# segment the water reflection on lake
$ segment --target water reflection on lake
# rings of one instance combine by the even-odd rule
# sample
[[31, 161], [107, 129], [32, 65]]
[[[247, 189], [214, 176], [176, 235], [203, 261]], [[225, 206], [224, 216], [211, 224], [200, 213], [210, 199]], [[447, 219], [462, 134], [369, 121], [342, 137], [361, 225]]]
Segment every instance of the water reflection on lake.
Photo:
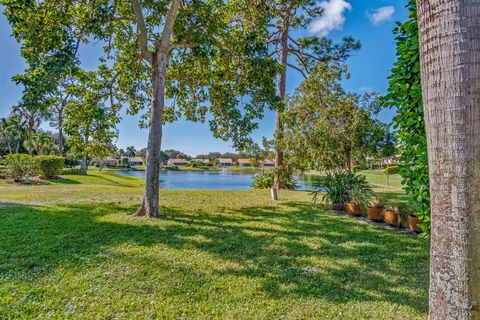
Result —
[[[251, 189], [251, 185], [253, 181], [253, 176], [257, 171], [248, 171], [236, 172], [225, 170], [220, 171], [166, 171], [160, 173], [160, 189], [166, 189], [189, 190], [246, 190]], [[312, 184], [316, 178], [312, 176], [298, 176], [297, 181], [299, 186], [298, 190], [312, 190]], [[117, 172], [122, 175], [144, 178], [144, 171], [130, 170]]]

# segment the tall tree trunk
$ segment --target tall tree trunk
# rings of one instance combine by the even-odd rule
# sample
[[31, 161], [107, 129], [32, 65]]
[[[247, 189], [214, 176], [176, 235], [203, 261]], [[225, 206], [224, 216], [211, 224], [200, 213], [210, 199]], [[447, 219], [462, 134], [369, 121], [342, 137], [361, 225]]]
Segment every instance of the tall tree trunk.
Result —
[[34, 119], [30, 117], [28, 121], [28, 151], [31, 156], [33, 152], [33, 133], [35, 122], [35, 120]]
[[[151, 55], [152, 77], [153, 88], [150, 114], [149, 131], [146, 160], [147, 160], [145, 176], [144, 195], [141, 205], [135, 214], [139, 216], [159, 217], [159, 182], [161, 146], [164, 107], [165, 103], [165, 94], [166, 76], [170, 46], [173, 29], [180, 5], [180, 0], [172, 0], [159, 44], [156, 48], [155, 52]], [[141, 11], [140, 5], [138, 1], [132, 1], [133, 6], [137, 20], [141, 22], [140, 34], [141, 50], [144, 55], [149, 55], [146, 47], [147, 41], [146, 32]]]
[[62, 155], [64, 154], [64, 145], [63, 126], [63, 106], [62, 108], [58, 113], [58, 132], [59, 138], [58, 136], [59, 142], [58, 141], [59, 146], [59, 154]]
[[87, 174], [88, 166], [88, 157], [86, 152], [85, 151], [82, 155], [82, 158], [80, 168], [80, 172], [82, 175], [86, 175]]
[[[84, 175], [88, 174], [87, 173], [88, 167], [88, 157], [87, 152], [84, 151], [82, 155], [82, 158], [80, 166], [80, 173]], [[87, 144], [89, 137], [89, 135], [86, 135], [84, 138], [84, 144]]]
[[346, 157], [345, 166], [345, 170], [349, 173], [353, 172], [352, 171], [352, 152], [350, 148], [346, 148], [345, 151]]
[[480, 123], [480, 2], [476, 0], [418, 0], [418, 13], [422, 85], [428, 146], [432, 215], [432, 228], [430, 272], [430, 319], [480, 319]]
[[288, 44], [289, 22], [289, 17], [287, 14], [283, 22], [283, 30], [281, 40], [281, 44], [279, 62], [283, 68], [281, 73], [280, 73], [277, 85], [277, 94], [281, 101], [281, 106], [276, 112], [275, 148], [275, 165], [276, 173], [275, 177], [274, 188], [282, 189], [286, 188], [284, 181], [282, 181], [282, 174], [285, 169], [284, 161], [283, 140], [284, 130], [281, 115], [283, 109], [286, 103], [285, 99], [286, 95], [286, 77], [288, 57]]
[[165, 96], [165, 78], [166, 64], [163, 68], [163, 73], [160, 69], [160, 64], [155, 55], [153, 59], [153, 73], [152, 78], [153, 84], [153, 88], [150, 117], [150, 125], [147, 148], [145, 184], [144, 187], [144, 196], [141, 207], [137, 210], [136, 214], [142, 216], [155, 217], [159, 217], [159, 184], [160, 162], [160, 156], [163, 121], [163, 115]]

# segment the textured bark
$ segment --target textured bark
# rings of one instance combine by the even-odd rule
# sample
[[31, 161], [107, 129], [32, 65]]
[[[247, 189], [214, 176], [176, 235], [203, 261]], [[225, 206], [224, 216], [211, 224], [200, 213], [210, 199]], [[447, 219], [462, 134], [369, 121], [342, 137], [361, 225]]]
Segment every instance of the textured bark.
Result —
[[33, 135], [35, 124], [35, 120], [33, 117], [29, 117], [28, 122], [28, 152], [31, 156], [33, 153]]
[[63, 125], [63, 107], [62, 110], [59, 111], [58, 116], [58, 136], [59, 142], [58, 140], [59, 148], [59, 154], [62, 155], [64, 154], [64, 144]]
[[431, 261], [430, 270], [430, 319], [480, 319], [480, 146], [480, 0], [417, 0], [418, 12], [422, 86], [428, 144], [432, 215]]
[[349, 173], [353, 172], [352, 171], [352, 152], [350, 148], [346, 148], [345, 151], [346, 157], [345, 166], [345, 170]]
[[82, 175], [86, 175], [87, 174], [88, 166], [88, 160], [87, 153], [84, 152], [82, 156], [82, 158], [80, 166], [80, 172]]
[[[275, 146], [275, 163], [276, 175], [275, 177], [274, 188], [282, 189], [286, 188], [281, 175], [285, 168], [284, 162], [283, 141], [283, 136], [284, 130], [281, 118], [281, 110], [277, 109], [276, 114], [276, 126], [275, 137], [276, 141]], [[282, 65], [283, 69], [279, 76], [277, 87], [277, 94], [283, 105], [285, 105], [286, 89], [286, 77], [288, 58], [288, 47], [289, 23], [289, 18], [287, 15], [284, 19], [281, 41], [281, 45], [279, 63]]]
[[145, 60], [151, 62], [152, 70], [152, 79], [153, 87], [150, 114], [148, 144], [147, 143], [146, 167], [144, 191], [144, 196], [141, 205], [135, 214], [139, 216], [146, 216], [154, 218], [159, 216], [159, 182], [161, 145], [163, 120], [163, 115], [165, 103], [165, 92], [166, 76], [170, 46], [170, 42], [176, 18], [180, 5], [180, 0], [173, 0], [170, 7], [164, 27], [161, 40], [157, 42], [154, 54], [148, 51], [145, 25], [138, 1], [132, 1], [139, 29], [140, 45], [140, 49]]

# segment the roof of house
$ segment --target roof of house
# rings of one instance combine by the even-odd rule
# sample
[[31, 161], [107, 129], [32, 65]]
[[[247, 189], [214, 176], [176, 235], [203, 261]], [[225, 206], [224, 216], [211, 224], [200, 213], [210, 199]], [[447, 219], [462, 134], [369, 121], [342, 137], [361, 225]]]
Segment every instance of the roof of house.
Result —
[[240, 164], [249, 164], [252, 162], [248, 159], [239, 159], [236, 161]]
[[274, 164], [274, 161], [269, 159], [266, 159], [261, 162], [264, 164]]
[[140, 157], [130, 157], [129, 160], [131, 162], [139, 162], [143, 163], [145, 161]]
[[234, 161], [230, 158], [219, 158], [218, 161], [220, 163], [227, 163], [232, 164], [233, 162]]
[[184, 164], [188, 163], [188, 160], [180, 158], [175, 158], [173, 159], [169, 159], [169, 162], [172, 163], [180, 163]]

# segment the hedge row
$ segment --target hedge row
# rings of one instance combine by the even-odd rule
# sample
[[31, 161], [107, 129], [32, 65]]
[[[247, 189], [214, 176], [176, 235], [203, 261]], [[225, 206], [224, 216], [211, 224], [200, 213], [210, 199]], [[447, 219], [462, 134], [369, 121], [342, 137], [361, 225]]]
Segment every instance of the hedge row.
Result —
[[52, 178], [61, 174], [64, 166], [65, 160], [63, 157], [51, 155], [47, 156], [34, 156], [26, 154], [10, 154], [5, 157], [6, 170], [7, 176], [11, 177], [16, 181], [22, 181], [24, 177], [38, 174], [48, 178]]
[[384, 173], [387, 174], [397, 174], [399, 173], [399, 169], [398, 165], [393, 165], [395, 166], [389, 166], [384, 169]]

